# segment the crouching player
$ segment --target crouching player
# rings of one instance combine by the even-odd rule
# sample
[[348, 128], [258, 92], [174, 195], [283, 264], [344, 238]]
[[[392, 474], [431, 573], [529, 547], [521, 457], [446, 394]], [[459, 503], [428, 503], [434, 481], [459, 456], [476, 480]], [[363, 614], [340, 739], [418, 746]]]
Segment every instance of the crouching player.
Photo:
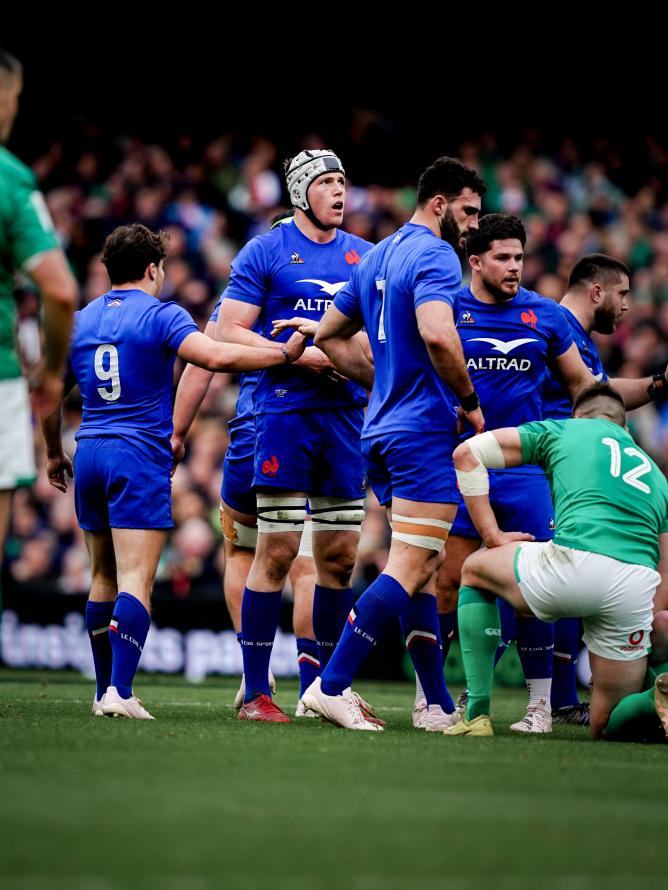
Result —
[[[449, 735], [489, 736], [494, 732], [489, 718], [493, 668], [499, 618], [496, 595], [521, 612], [552, 622], [562, 617], [581, 617], [594, 680], [589, 721], [593, 738], [615, 737], [615, 706], [644, 688], [653, 615], [653, 597], [660, 578], [656, 569], [668, 529], [668, 485], [664, 476], [624, 429], [626, 417], [623, 399], [613, 387], [604, 383], [588, 387], [575, 398], [572, 419], [530, 423], [485, 434], [457, 447], [454, 457], [459, 484], [471, 516], [487, 548], [471, 555], [464, 564], [458, 611], [460, 637], [470, 697], [465, 718], [445, 733]], [[537, 462], [546, 472], [554, 500], [557, 532], [552, 542], [517, 541], [518, 534], [501, 532], [489, 504], [488, 469], [516, 466]], [[658, 673], [654, 695], [664, 718], [668, 664], [654, 666]]]

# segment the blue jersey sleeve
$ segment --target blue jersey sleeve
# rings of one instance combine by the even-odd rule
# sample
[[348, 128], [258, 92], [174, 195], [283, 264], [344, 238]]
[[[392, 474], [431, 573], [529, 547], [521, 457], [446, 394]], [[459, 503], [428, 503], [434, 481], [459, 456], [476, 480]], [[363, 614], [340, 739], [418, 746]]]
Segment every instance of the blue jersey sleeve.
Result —
[[354, 319], [358, 319], [362, 317], [359, 295], [359, 266], [354, 266], [350, 279], [336, 295], [334, 301], [334, 305], [338, 310], [349, 318]]
[[413, 288], [414, 304], [415, 310], [423, 303], [431, 301], [443, 301], [454, 307], [457, 294], [461, 286], [461, 267], [454, 251], [434, 248], [421, 254]]
[[551, 357], [556, 357], [560, 356], [567, 351], [574, 342], [572, 332], [570, 327], [562, 312], [557, 308], [557, 304], [553, 304], [551, 316], [551, 333], [549, 345], [549, 349]]
[[231, 277], [228, 286], [224, 292], [223, 298], [234, 299], [261, 307], [265, 304], [268, 293], [268, 266], [267, 254], [260, 238], [256, 237], [246, 244], [233, 261]]
[[200, 331], [187, 311], [174, 302], [170, 301], [158, 305], [155, 317], [155, 323], [159, 339], [166, 344], [170, 350], [176, 353], [184, 339], [190, 334]]

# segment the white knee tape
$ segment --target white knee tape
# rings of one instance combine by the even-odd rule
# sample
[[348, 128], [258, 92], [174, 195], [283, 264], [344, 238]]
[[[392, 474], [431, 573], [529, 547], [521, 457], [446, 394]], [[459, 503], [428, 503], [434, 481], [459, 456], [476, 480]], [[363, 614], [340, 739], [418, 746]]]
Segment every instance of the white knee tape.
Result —
[[415, 546], [439, 552], [444, 548], [452, 523], [432, 518], [420, 518], [408, 517], [397, 514], [392, 514], [392, 538]]
[[220, 519], [222, 532], [225, 540], [237, 547], [246, 549], [255, 550], [257, 543], [257, 528], [244, 525], [225, 512], [223, 505], [221, 503], [220, 512]]
[[262, 533], [297, 532], [302, 531], [306, 515], [306, 497], [289, 497], [278, 495], [257, 495], [258, 531]]
[[364, 499], [350, 500], [338, 498], [318, 496], [309, 498], [309, 503], [311, 511], [313, 526], [313, 533], [324, 531], [361, 531], [361, 524], [365, 517], [364, 504]]
[[312, 539], [312, 535], [313, 525], [312, 521], [307, 520], [304, 524], [297, 557], [306, 557], [313, 558]]

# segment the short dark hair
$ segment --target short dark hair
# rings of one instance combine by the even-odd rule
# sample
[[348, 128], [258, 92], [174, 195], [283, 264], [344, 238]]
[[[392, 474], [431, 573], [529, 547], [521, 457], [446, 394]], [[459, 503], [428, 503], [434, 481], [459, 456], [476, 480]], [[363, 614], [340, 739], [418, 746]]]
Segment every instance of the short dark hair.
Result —
[[572, 411], [573, 416], [584, 406], [599, 399], [607, 399], [613, 401], [617, 407], [613, 412], [604, 412], [616, 415], [617, 421], [620, 425], [624, 425], [626, 416], [626, 409], [624, 400], [621, 394], [609, 382], [598, 382], [584, 388], [577, 393], [573, 402]]
[[621, 276], [626, 275], [630, 280], [631, 274], [629, 268], [621, 261], [611, 256], [599, 253], [592, 253], [581, 257], [572, 268], [568, 279], [567, 290], [580, 289], [597, 281], [609, 285], [617, 282]]
[[418, 181], [417, 194], [417, 203], [419, 207], [423, 206], [432, 198], [439, 194], [443, 195], [449, 200], [454, 199], [467, 187], [482, 197], [488, 189], [476, 172], [458, 160], [447, 156], [439, 158], [423, 172]]
[[149, 264], [153, 263], [157, 265], [166, 257], [169, 243], [169, 235], [162, 231], [155, 233], [142, 224], [136, 223], [117, 227], [105, 240], [101, 261], [106, 267], [112, 284], [119, 284], [142, 279]]
[[523, 224], [519, 218], [514, 215], [493, 213], [480, 218], [478, 230], [469, 230], [467, 238], [467, 255], [480, 255], [490, 250], [493, 241], [507, 239], [518, 239], [524, 249], [526, 242], [526, 232]]
[[17, 58], [5, 50], [0, 47], [0, 76], [3, 77], [21, 75], [23, 70], [23, 67]]

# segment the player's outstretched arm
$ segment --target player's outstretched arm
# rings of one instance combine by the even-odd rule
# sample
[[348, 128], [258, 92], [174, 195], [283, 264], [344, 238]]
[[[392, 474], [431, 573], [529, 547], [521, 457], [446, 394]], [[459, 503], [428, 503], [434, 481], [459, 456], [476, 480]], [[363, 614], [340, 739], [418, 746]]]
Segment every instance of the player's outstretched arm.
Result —
[[178, 355], [186, 361], [211, 371], [219, 371], [242, 372], [262, 369], [294, 362], [302, 355], [307, 340], [296, 331], [285, 344], [269, 347], [260, 346], [256, 347], [229, 343], [219, 343], [199, 332], [194, 332], [185, 337], [178, 350]]
[[456, 329], [451, 306], [447, 303], [439, 300], [433, 300], [419, 304], [416, 310], [418, 329], [428, 351], [432, 363], [439, 375], [459, 399], [467, 419], [477, 434], [484, 430], [484, 418], [479, 406], [475, 407], [473, 403], [477, 402], [475, 391], [467, 370], [461, 341]]
[[519, 532], [504, 532], [499, 529], [496, 518], [489, 501], [489, 481], [488, 468], [505, 468], [523, 464], [520, 435], [516, 428], [505, 428], [491, 432], [486, 432], [472, 438], [461, 444], [455, 449], [453, 456], [459, 488], [464, 498], [472, 520], [486, 547], [490, 548], [515, 541], [534, 540], [532, 535]]
[[369, 360], [364, 341], [357, 336], [362, 322], [358, 319], [350, 319], [333, 304], [328, 307], [318, 326], [314, 342], [328, 357], [338, 371], [346, 377], [357, 381], [368, 390], [373, 389], [374, 375], [374, 364]]
[[663, 373], [650, 377], [634, 378], [615, 378], [607, 380], [623, 397], [627, 410], [631, 410], [648, 403], [661, 393], [665, 395], [668, 391], [668, 382], [666, 378], [668, 371], [668, 366]]
[[[178, 384], [173, 413], [173, 433], [171, 441], [176, 466], [183, 458], [185, 451], [185, 440], [195, 417], [208, 390], [214, 372], [189, 363], [186, 366]], [[215, 339], [216, 323], [209, 321], [203, 333], [211, 339]]]

